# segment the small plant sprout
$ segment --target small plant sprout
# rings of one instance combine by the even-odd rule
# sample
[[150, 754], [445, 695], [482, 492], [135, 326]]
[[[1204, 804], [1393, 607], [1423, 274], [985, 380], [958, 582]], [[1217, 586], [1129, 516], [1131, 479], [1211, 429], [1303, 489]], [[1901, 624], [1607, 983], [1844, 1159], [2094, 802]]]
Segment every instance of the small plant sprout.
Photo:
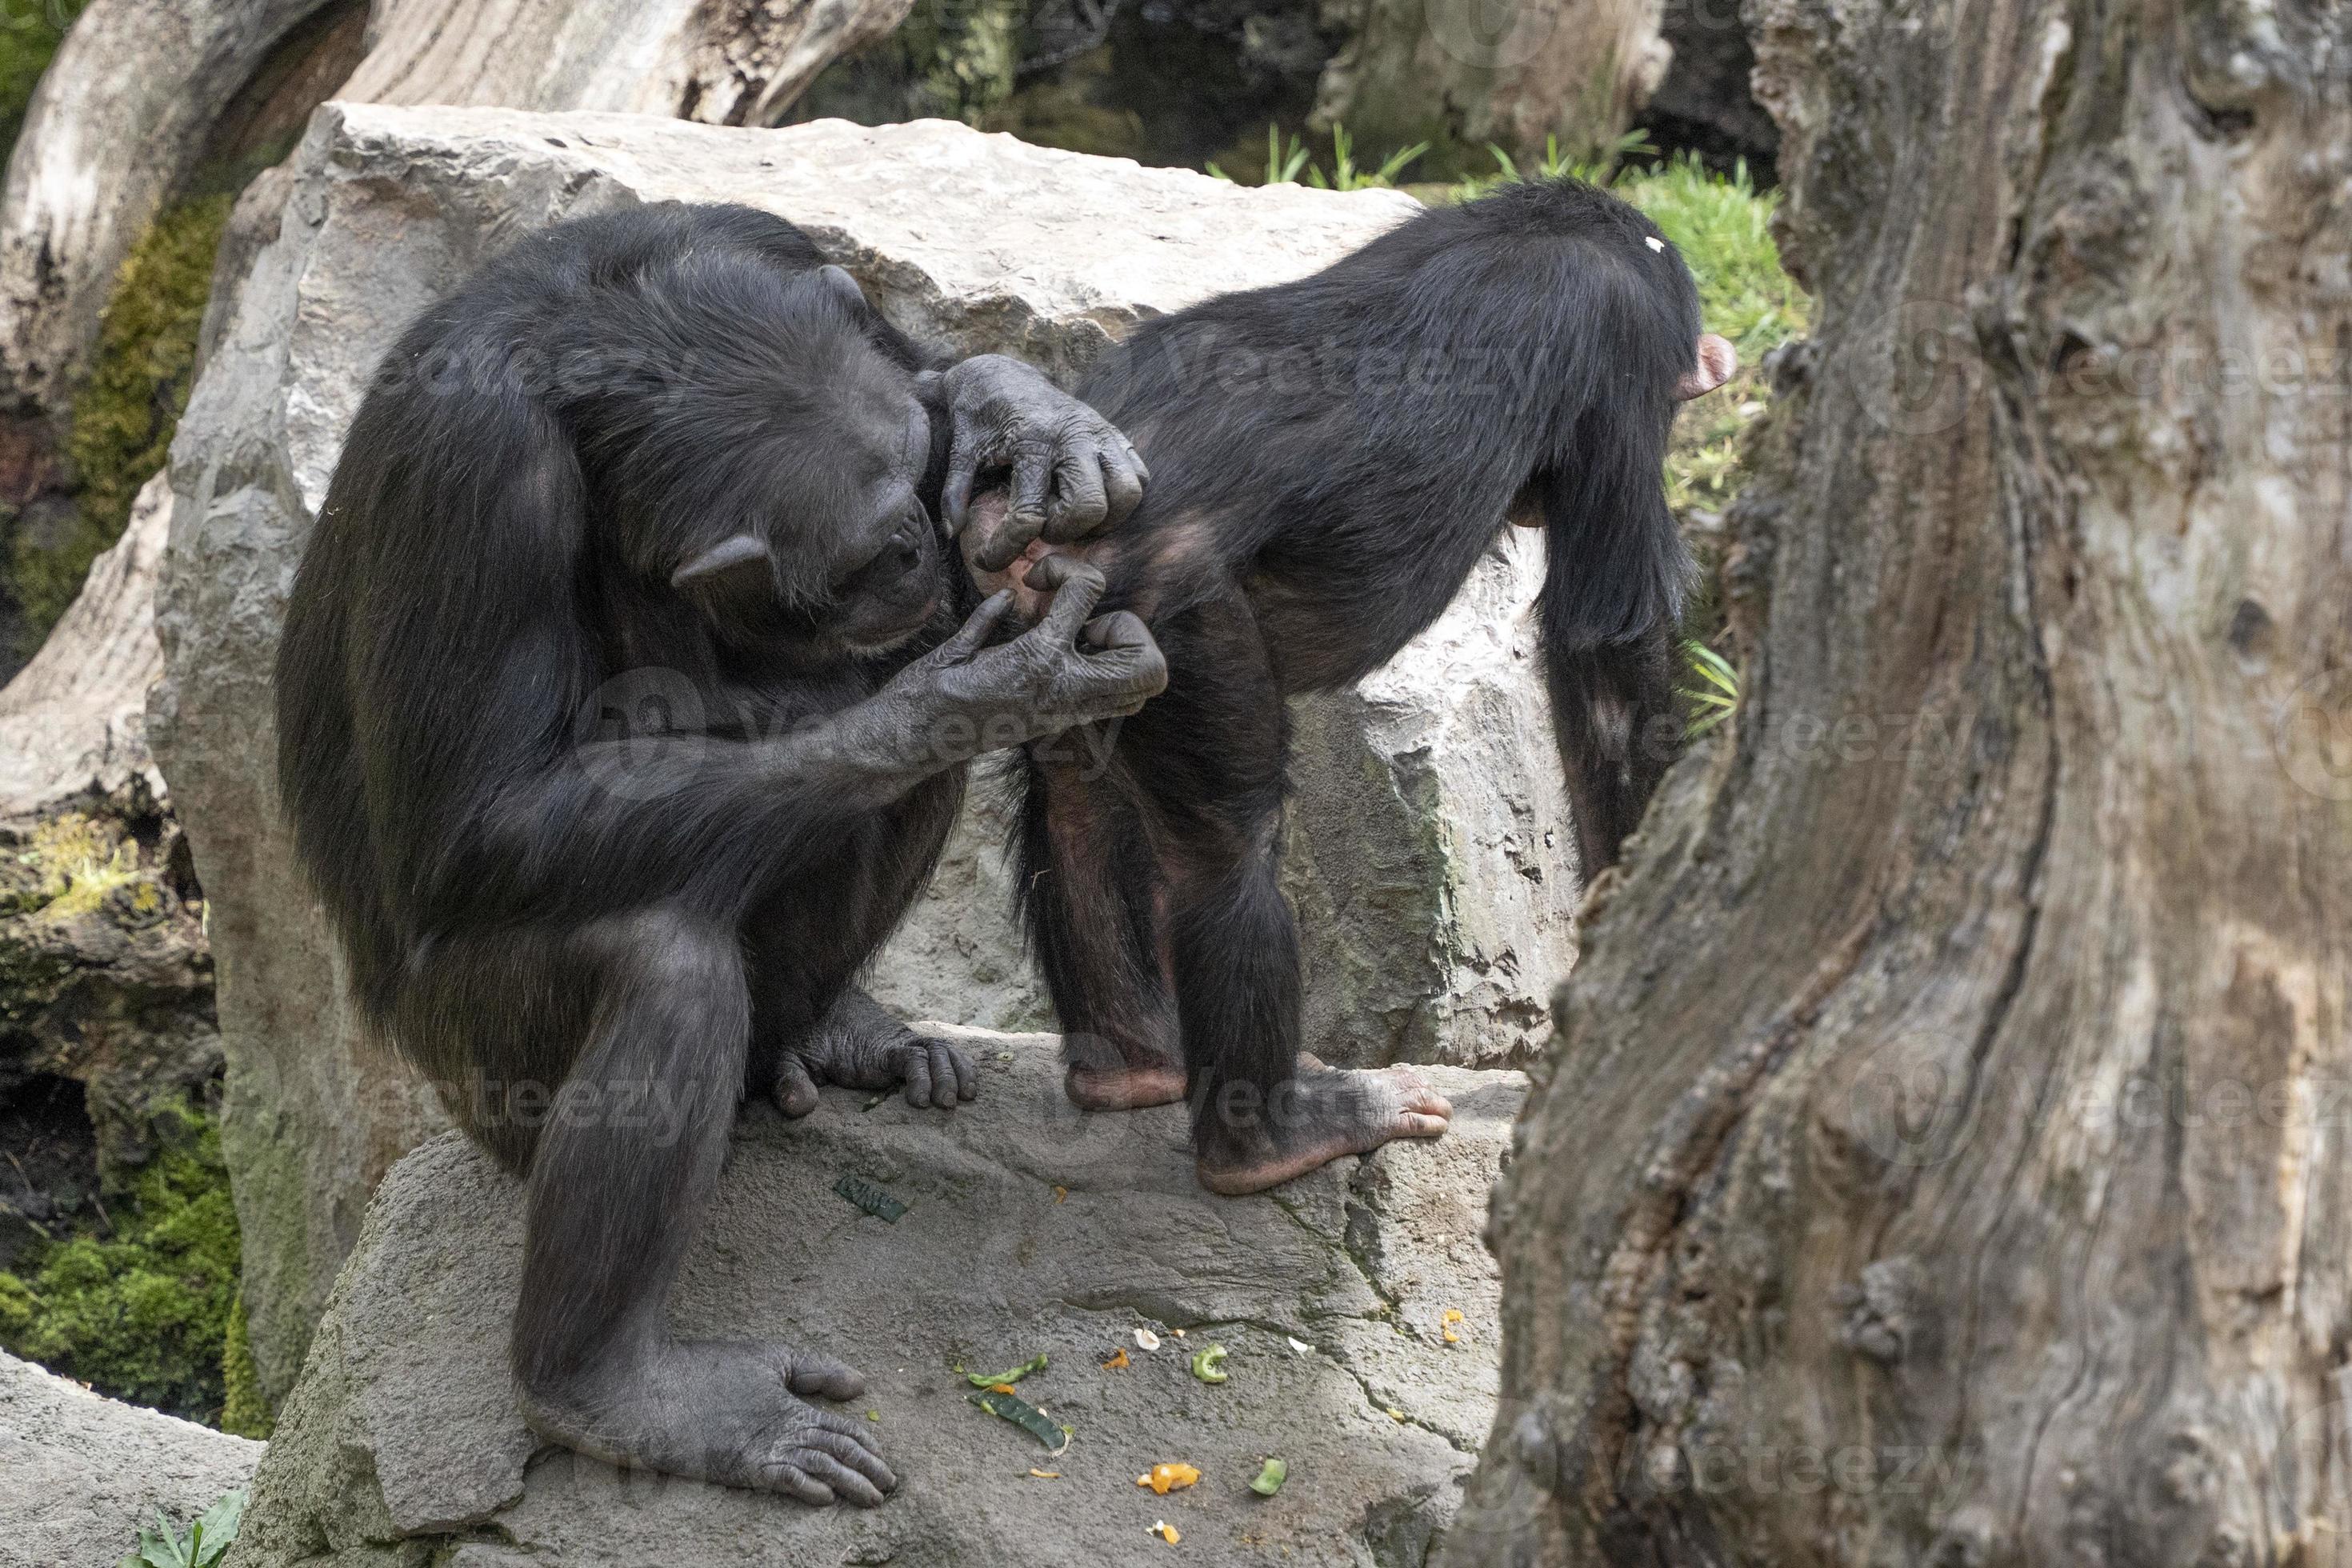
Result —
[[1693, 741], [1711, 731], [1736, 710], [1739, 693], [1738, 672], [1717, 653], [1694, 638], [1683, 645], [1688, 668], [1706, 685], [1683, 689], [1681, 694], [1693, 707], [1692, 719], [1685, 735]]
[[156, 1515], [156, 1531], [141, 1530], [138, 1549], [122, 1559], [117, 1568], [217, 1568], [236, 1538], [247, 1496], [242, 1489], [225, 1494], [191, 1524], [185, 1535], [179, 1534], [160, 1512]]

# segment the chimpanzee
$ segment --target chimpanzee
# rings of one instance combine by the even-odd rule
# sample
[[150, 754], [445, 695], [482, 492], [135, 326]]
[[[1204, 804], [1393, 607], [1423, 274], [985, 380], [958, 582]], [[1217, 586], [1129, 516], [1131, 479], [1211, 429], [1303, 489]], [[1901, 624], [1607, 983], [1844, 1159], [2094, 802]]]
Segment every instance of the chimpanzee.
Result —
[[[1214, 299], [1143, 326], [1088, 374], [1080, 395], [1134, 438], [1159, 478], [1129, 525], [1082, 552], [1108, 574], [1108, 604], [1142, 616], [1171, 667], [1167, 692], [1118, 729], [1111, 768], [1087, 775], [1033, 747], [1019, 843], [1025, 922], [1069, 1043], [1068, 1093], [1082, 1106], [1109, 1110], [1191, 1098], [1200, 1178], [1220, 1193], [1256, 1191], [1396, 1137], [1441, 1134], [1451, 1107], [1407, 1068], [1343, 1073], [1300, 1057], [1300, 974], [1296, 924], [1276, 880], [1290, 695], [1355, 683], [1439, 616], [1507, 520], [1545, 529], [1548, 563], [1538, 610], [1551, 705], [1587, 877], [1610, 863], [1677, 747], [1671, 658], [1690, 563], [1663, 496], [1663, 456], [1676, 403], [1717, 387], [1737, 368], [1731, 344], [1701, 331], [1696, 289], [1680, 257], [1636, 209], [1583, 184], [1564, 180], [1513, 184], [1480, 200], [1424, 213], [1305, 280]], [[988, 584], [1019, 581], [1046, 547], [1039, 541]], [[986, 510], [963, 540], [971, 552], [992, 535]]]
[[740, 1096], [767, 1092], [798, 1114], [823, 1083], [905, 1086], [911, 1103], [949, 1107], [973, 1091], [971, 1062], [887, 1016], [852, 984], [934, 867], [973, 754], [1137, 709], [1166, 679], [1154, 643], [1131, 614], [1088, 618], [1103, 581], [1073, 559], [1048, 574], [1052, 610], [1017, 640], [992, 639], [1006, 598], [981, 605], [940, 542], [941, 502], [981, 468], [1010, 471], [1019, 521], [1000, 544], [1081, 536], [1133, 509], [1145, 473], [1120, 434], [1024, 366], [988, 355], [934, 370], [790, 224], [744, 208], [657, 205], [564, 225], [516, 246], [408, 330], [363, 398], [293, 588], [278, 668], [280, 788], [298, 850], [341, 936], [358, 1006], [436, 1084], [456, 1120], [527, 1186], [527, 1240], [512, 1350], [527, 1419], [544, 1437], [611, 1461], [827, 1501], [875, 1503], [896, 1483], [864, 1424], [797, 1397], [854, 1397], [863, 1380], [833, 1357], [768, 1342], [677, 1341], [665, 1325], [665, 1299], [718, 1173]]

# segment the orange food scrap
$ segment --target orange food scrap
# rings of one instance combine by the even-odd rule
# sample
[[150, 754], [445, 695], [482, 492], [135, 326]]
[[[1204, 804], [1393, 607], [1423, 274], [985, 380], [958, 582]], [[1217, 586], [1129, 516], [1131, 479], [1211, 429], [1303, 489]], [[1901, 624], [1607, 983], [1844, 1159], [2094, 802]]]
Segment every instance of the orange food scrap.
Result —
[[1191, 1487], [1198, 1481], [1201, 1472], [1194, 1467], [1182, 1463], [1163, 1463], [1155, 1465], [1148, 1474], [1137, 1477], [1138, 1487], [1149, 1487], [1157, 1495], [1165, 1495], [1171, 1490]]
[[1055, 1201], [1057, 1205], [1066, 1201], [1069, 1194], [1069, 1190], [1066, 1186], [1057, 1185], [1053, 1188], [1055, 1197]]
[[1125, 1347], [1120, 1347], [1112, 1357], [1101, 1363], [1105, 1370], [1119, 1370], [1127, 1368], [1131, 1364]]
[[1045, 1470], [1032, 1468], [1028, 1472], [1029, 1476], [1034, 1479], [1053, 1479], [1061, 1478], [1061, 1472]]
[[998, 1383], [990, 1385], [989, 1392], [1006, 1394], [1014, 1394], [1018, 1392], [1011, 1383]]
[[1460, 1309], [1447, 1308], [1442, 1315], [1443, 1339], [1447, 1343], [1458, 1342], [1459, 1335], [1453, 1325], [1465, 1321], [1465, 1314]]
[[1160, 1536], [1168, 1543], [1174, 1544], [1181, 1541], [1181, 1533], [1174, 1526], [1164, 1521], [1155, 1521], [1150, 1532]]

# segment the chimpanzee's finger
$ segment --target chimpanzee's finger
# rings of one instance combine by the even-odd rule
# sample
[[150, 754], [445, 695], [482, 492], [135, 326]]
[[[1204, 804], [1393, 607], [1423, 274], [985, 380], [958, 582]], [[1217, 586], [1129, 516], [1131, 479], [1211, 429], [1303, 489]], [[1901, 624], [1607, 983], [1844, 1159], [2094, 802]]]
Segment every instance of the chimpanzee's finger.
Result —
[[803, 1452], [802, 1468], [813, 1479], [829, 1487], [840, 1499], [862, 1507], [878, 1507], [884, 1500], [882, 1491], [867, 1479], [829, 1455], [820, 1452]]
[[1068, 647], [1108, 586], [1102, 571], [1071, 554], [1050, 554], [1033, 564], [1024, 579], [1029, 587], [1054, 593], [1052, 606], [1031, 636], [1042, 635], [1046, 641]]
[[958, 631], [937, 649], [933, 657], [942, 663], [961, 663], [982, 648], [1012, 605], [1013, 597], [1010, 589], [1001, 589], [981, 604]]
[[1122, 438], [1103, 447], [1099, 458], [1107, 500], [1105, 528], [1116, 527], [1126, 520], [1139, 504], [1149, 475], [1134, 448]]
[[1145, 623], [1134, 612], [1120, 610], [1089, 620], [1083, 627], [1078, 639], [1082, 647], [1094, 651], [1106, 652], [1150, 647], [1156, 649], [1156, 642]]
[[1065, 452], [1055, 467], [1055, 486], [1042, 533], [1051, 542], [1066, 544], [1099, 531], [1107, 516], [1108, 500], [1097, 449], [1090, 447]]
[[1140, 617], [1129, 611], [1116, 611], [1088, 623], [1080, 634], [1080, 647], [1088, 651], [1088, 664], [1117, 673], [1120, 679], [1117, 689], [1139, 700], [1158, 695], [1167, 688], [1169, 674], [1165, 655]]
[[862, 1374], [838, 1359], [821, 1352], [793, 1351], [785, 1384], [793, 1393], [806, 1397], [811, 1395], [835, 1399], [856, 1398], [865, 1391], [866, 1382]]
[[929, 1052], [921, 1040], [913, 1040], [904, 1050], [905, 1099], [909, 1106], [926, 1109], [932, 1104], [932, 1080]]
[[777, 1081], [772, 1091], [773, 1101], [786, 1118], [795, 1120], [805, 1116], [814, 1110], [820, 1100], [817, 1086], [804, 1066], [797, 1058], [787, 1055], [782, 1058]]
[[959, 1047], [941, 1042], [949, 1055], [959, 1100], [968, 1101], [974, 1100], [977, 1094], [976, 1068], [969, 1055]]
[[1008, 523], [1021, 525], [1027, 531], [1024, 539], [1035, 537], [1046, 520], [1049, 491], [1055, 473], [1056, 454], [1053, 447], [1043, 441], [1023, 441], [1014, 451]]
[[946, 1042], [932, 1039], [928, 1041], [932, 1103], [938, 1109], [951, 1110], [962, 1099], [971, 1098], [961, 1091], [955, 1054]]
[[830, 1489], [809, 1476], [795, 1465], [780, 1461], [761, 1467], [761, 1478], [768, 1488], [813, 1506], [828, 1507], [835, 1500], [835, 1494]]
[[960, 534], [966, 524], [971, 499], [979, 471], [986, 458], [985, 443], [966, 416], [959, 412], [953, 416], [949, 466], [942, 491], [945, 534], [951, 539]]

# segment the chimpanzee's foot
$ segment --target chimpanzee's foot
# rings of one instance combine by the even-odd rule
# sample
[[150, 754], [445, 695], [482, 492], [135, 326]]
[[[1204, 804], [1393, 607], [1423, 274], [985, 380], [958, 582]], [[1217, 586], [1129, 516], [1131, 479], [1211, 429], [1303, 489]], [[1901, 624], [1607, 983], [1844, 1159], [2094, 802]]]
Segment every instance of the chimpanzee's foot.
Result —
[[[1186, 1098], [1187, 1078], [1181, 1062], [1160, 1060], [1142, 1063], [1105, 1067], [1073, 1065], [1066, 1071], [1066, 1093], [1074, 1103], [1086, 1110], [1106, 1111], [1127, 1110], [1181, 1101]], [[1324, 1064], [1311, 1054], [1299, 1054], [1299, 1070], [1304, 1073], [1321, 1069]]]
[[1066, 1069], [1066, 1092], [1072, 1101], [1084, 1110], [1098, 1111], [1128, 1110], [1181, 1101], [1186, 1096], [1186, 1074], [1180, 1062], [1150, 1062], [1102, 1068], [1073, 1064]]
[[1341, 1156], [1366, 1153], [1398, 1137], [1435, 1138], [1446, 1131], [1452, 1105], [1408, 1067], [1372, 1070], [1313, 1069], [1276, 1089], [1264, 1109], [1223, 1108], [1220, 1118], [1204, 1126], [1196, 1168], [1202, 1184], [1212, 1191], [1229, 1195], [1262, 1191], [1308, 1173]]
[[820, 1083], [882, 1091], [902, 1085], [910, 1106], [949, 1109], [977, 1095], [977, 1075], [969, 1055], [953, 1043], [917, 1033], [853, 987], [840, 996], [826, 1015], [782, 1051], [772, 1093], [777, 1107], [788, 1118], [799, 1119], [815, 1109]]
[[876, 1450], [869, 1425], [808, 1404], [800, 1395], [852, 1399], [865, 1391], [863, 1376], [831, 1357], [759, 1342], [669, 1342], [633, 1355], [613, 1354], [551, 1389], [523, 1391], [522, 1413], [533, 1431], [548, 1440], [610, 1463], [752, 1489], [777, 1491], [819, 1506], [842, 1499], [872, 1508], [898, 1485], [893, 1472]]

